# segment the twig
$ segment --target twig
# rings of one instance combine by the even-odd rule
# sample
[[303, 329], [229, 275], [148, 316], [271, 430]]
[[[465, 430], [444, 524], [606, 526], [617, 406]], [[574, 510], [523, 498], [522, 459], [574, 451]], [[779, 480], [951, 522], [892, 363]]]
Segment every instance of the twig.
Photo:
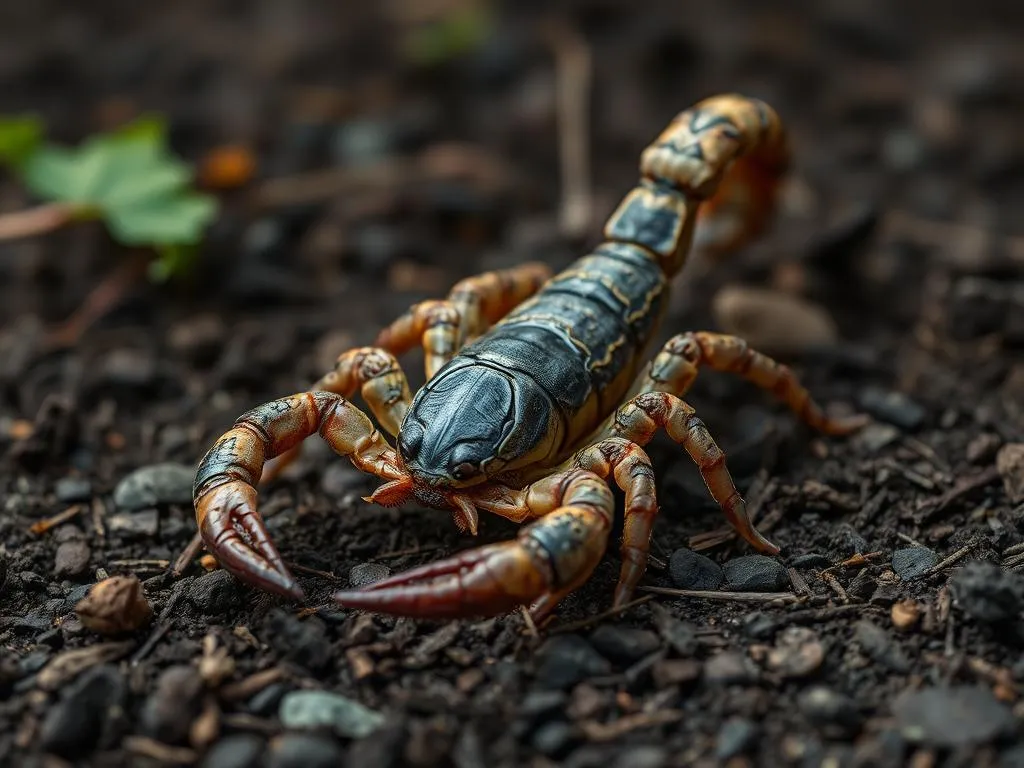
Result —
[[1000, 475], [997, 468], [993, 466], [978, 473], [972, 477], [963, 480], [950, 490], [938, 497], [926, 500], [919, 505], [918, 511], [928, 516], [936, 515], [964, 496], [999, 479]]
[[540, 637], [537, 628], [537, 627], [529, 610], [526, 606], [520, 606], [520, 609], [527, 632], [531, 637], [536, 638]]
[[197, 755], [194, 750], [184, 747], [170, 746], [146, 736], [131, 735], [124, 738], [123, 745], [126, 751], [133, 754], [150, 758], [163, 763], [191, 765], [197, 761]]
[[551, 630], [549, 634], [560, 634], [570, 632], [574, 632], [605, 620], [606, 619], [620, 614], [654, 599], [654, 595], [649, 595], [634, 600], [619, 607], [610, 609], [590, 617], [584, 619], [559, 626]]
[[547, 37], [555, 56], [559, 145], [562, 192], [560, 211], [560, 224], [562, 232], [567, 237], [576, 238], [585, 234], [592, 218], [593, 205], [590, 179], [588, 117], [591, 76], [591, 52], [585, 40], [573, 26], [555, 21], [548, 28]]
[[339, 581], [339, 577], [331, 572], [316, 569], [294, 563], [288, 563], [288, 566], [295, 571], [323, 578], [335, 582]]
[[1019, 544], [1010, 546], [1002, 552], [1002, 557], [1007, 558], [1024, 553], [1024, 543], [1019, 543]]
[[173, 618], [164, 623], [160, 624], [150, 635], [144, 643], [133, 656], [131, 660], [131, 666], [136, 666], [149, 654], [166, 634], [170, 631], [174, 622]]
[[98, 536], [104, 539], [106, 532], [104, 521], [104, 516], [106, 512], [106, 508], [101, 499], [98, 497], [93, 499], [91, 506], [92, 520], [93, 526]]
[[638, 590], [657, 594], [732, 602], [777, 603], [782, 604], [800, 602], [800, 598], [796, 594], [789, 592], [774, 593], [770, 592], [735, 592], [711, 590], [691, 590], [649, 586], [640, 586]]
[[940, 572], [961, 559], [965, 556], [976, 546], [976, 542], [970, 542], [922, 574], [920, 578], [924, 578], [932, 576]]
[[25, 210], [0, 214], [0, 241], [18, 239], [47, 233], [66, 225], [73, 221], [77, 210], [76, 206], [66, 203], [50, 203], [33, 207]]
[[275, 666], [255, 673], [240, 681], [223, 686], [219, 692], [222, 699], [229, 701], [247, 700], [270, 685], [288, 677], [282, 668]]
[[198, 530], [193, 536], [189, 543], [179, 556], [175, 560], [172, 569], [172, 576], [177, 579], [185, 572], [192, 560], [196, 557], [203, 546], [203, 540]]
[[651, 713], [638, 713], [622, 717], [609, 723], [602, 723], [594, 721], [585, 721], [580, 725], [588, 739], [597, 742], [614, 740], [634, 730], [641, 728], [672, 723], [682, 720], [686, 713], [680, 710], [661, 710]]
[[835, 576], [835, 575], [827, 571], [823, 571], [820, 575], [822, 579], [836, 594], [843, 603], [849, 603], [849, 598], [845, 590]]
[[897, 537], [915, 547], [926, 548], [924, 544], [910, 536], [901, 532], [897, 532]]
[[65, 522], [71, 519], [80, 513], [82, 509], [82, 505], [75, 505], [49, 518], [37, 521], [30, 526], [29, 531], [34, 534], [40, 535]]

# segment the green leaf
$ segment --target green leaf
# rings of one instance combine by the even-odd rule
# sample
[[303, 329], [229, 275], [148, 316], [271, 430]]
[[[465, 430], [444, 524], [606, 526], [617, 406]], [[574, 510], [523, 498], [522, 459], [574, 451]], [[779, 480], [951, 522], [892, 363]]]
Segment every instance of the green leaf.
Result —
[[42, 122], [39, 118], [31, 115], [22, 115], [9, 117], [0, 117], [0, 161], [18, 169], [36, 149], [42, 140], [44, 130]]
[[199, 242], [206, 227], [217, 214], [216, 198], [195, 193], [189, 188], [194, 175], [189, 167], [170, 153], [166, 145], [166, 127], [161, 119], [149, 117], [138, 120], [111, 133], [90, 138], [76, 148], [45, 146], [31, 155], [24, 167], [25, 182], [36, 195], [49, 200], [75, 204], [85, 213], [95, 212], [106, 221], [112, 235], [125, 245], [154, 246], [187, 245]]
[[158, 257], [150, 262], [148, 271], [150, 280], [157, 283], [166, 282], [174, 277], [188, 272], [194, 264], [198, 251], [197, 246], [166, 245], [157, 247]]
[[458, 57], [480, 46], [492, 31], [493, 21], [486, 5], [473, 2], [463, 5], [445, 13], [438, 18], [427, 22], [412, 30], [405, 41], [405, 53], [415, 63], [425, 66], [435, 65]]

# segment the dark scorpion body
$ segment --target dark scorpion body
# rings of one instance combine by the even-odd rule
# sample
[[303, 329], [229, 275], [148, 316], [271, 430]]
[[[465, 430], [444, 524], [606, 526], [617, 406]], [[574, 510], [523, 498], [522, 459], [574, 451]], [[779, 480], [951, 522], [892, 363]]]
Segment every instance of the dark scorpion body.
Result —
[[[525, 604], [539, 620], [586, 580], [604, 554], [615, 511], [609, 481], [625, 491], [622, 569], [614, 604], [626, 604], [643, 574], [657, 505], [654, 473], [643, 447], [662, 428], [691, 455], [726, 517], [747, 542], [767, 554], [779, 550], [755, 530], [712, 436], [683, 398], [702, 366], [733, 372], [774, 393], [811, 426], [830, 434], [844, 434], [863, 424], [863, 418], [828, 419], [785, 367], [750, 349], [741, 339], [709, 333], [685, 333], [671, 339], [648, 364], [651, 344], [666, 308], [671, 279], [684, 266], [698, 219], [714, 212], [718, 225], [732, 217], [722, 249], [734, 247], [763, 228], [788, 157], [779, 118], [764, 103], [738, 96], [718, 96], [680, 114], [641, 158], [642, 182], [629, 193], [604, 227], [605, 242], [555, 277], [537, 263], [462, 280], [445, 300], [420, 303], [379, 335], [376, 345], [344, 353], [333, 370], [309, 391], [269, 403], [243, 415], [202, 460], [194, 483], [197, 519], [204, 541], [221, 563], [238, 576], [264, 588], [300, 599], [303, 593], [270, 540], [256, 509], [256, 488], [267, 459], [281, 457], [265, 479], [295, 456], [300, 442], [315, 431], [357, 467], [387, 480], [367, 500], [389, 506], [413, 499], [426, 506], [454, 510], [456, 524], [475, 533], [479, 508], [524, 523], [517, 540], [475, 549], [334, 597], [344, 606], [430, 618], [497, 614]], [[428, 381], [413, 398], [396, 356], [418, 343], [424, 344]], [[383, 430], [396, 438], [396, 449], [349, 399], [359, 391]]]

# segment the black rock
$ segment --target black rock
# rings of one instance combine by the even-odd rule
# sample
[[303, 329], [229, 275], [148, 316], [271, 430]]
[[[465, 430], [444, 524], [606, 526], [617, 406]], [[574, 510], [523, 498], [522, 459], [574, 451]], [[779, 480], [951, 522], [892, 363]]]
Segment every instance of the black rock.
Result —
[[798, 699], [798, 706], [807, 719], [818, 726], [830, 737], [850, 737], [858, 732], [862, 722], [862, 718], [854, 702], [849, 698], [824, 686], [815, 686], [801, 693]]
[[192, 485], [195, 475], [195, 466], [171, 463], [163, 463], [143, 467], [134, 471], [119, 482], [114, 491], [113, 496], [116, 506], [123, 511], [136, 511], [164, 504], [190, 505], [192, 501]]
[[301, 621], [289, 612], [276, 608], [269, 613], [265, 623], [265, 635], [269, 644], [281, 655], [282, 659], [295, 663], [315, 674], [325, 671], [332, 662], [331, 646], [326, 634], [326, 628], [322, 621], [314, 616]]
[[565, 691], [538, 689], [527, 693], [522, 700], [517, 710], [519, 717], [531, 725], [544, 720], [551, 716], [565, 711], [569, 703], [569, 698]]
[[915, 430], [923, 424], [927, 414], [924, 408], [903, 393], [883, 390], [876, 387], [869, 387], [862, 391], [859, 399], [862, 408], [875, 417], [909, 431]]
[[294, 688], [287, 683], [281, 682], [272, 684], [252, 696], [248, 703], [248, 709], [252, 714], [263, 717], [268, 717], [276, 715], [281, 701], [284, 695]]
[[723, 651], [712, 657], [706, 662], [704, 669], [705, 680], [709, 683], [725, 686], [746, 684], [754, 681], [756, 677], [755, 672], [744, 653], [732, 651]]
[[351, 569], [349, 573], [349, 584], [350, 588], [357, 588], [364, 587], [387, 578], [391, 573], [391, 569], [384, 563], [368, 562], [358, 564]]
[[830, 538], [830, 544], [841, 557], [850, 557], [856, 554], [863, 554], [869, 552], [869, 545], [865, 538], [846, 522], [838, 525]]
[[92, 486], [89, 480], [79, 477], [68, 476], [59, 479], [55, 484], [54, 491], [57, 499], [64, 503], [71, 503], [87, 501], [91, 499], [92, 495]]
[[573, 634], [565, 634], [550, 638], [538, 649], [536, 657], [537, 666], [536, 673], [538, 684], [546, 688], [567, 689], [590, 677], [608, 675], [611, 671], [611, 665], [583, 637]]
[[345, 755], [339, 744], [332, 738], [320, 735], [292, 733], [287, 733], [272, 741], [265, 758], [265, 768], [333, 768], [345, 764]]
[[789, 587], [789, 579], [785, 567], [775, 559], [762, 555], [749, 555], [728, 560], [723, 567], [726, 582], [731, 590], [738, 591], [762, 592], [783, 591]]
[[722, 567], [709, 558], [703, 555], [686, 548], [681, 548], [672, 553], [669, 563], [669, 571], [673, 584], [680, 589], [703, 590], [715, 590], [720, 587], [725, 578]]
[[259, 764], [260, 756], [263, 754], [265, 743], [261, 737], [251, 734], [232, 734], [215, 743], [205, 754], [199, 768], [250, 768]]
[[198, 609], [207, 615], [217, 615], [226, 614], [238, 605], [240, 597], [239, 585], [236, 579], [228, 572], [224, 570], [215, 570], [199, 577], [189, 584], [186, 593], [187, 598]]
[[935, 748], [955, 749], [982, 744], [1013, 733], [1016, 729], [1016, 721], [1011, 710], [998, 700], [988, 688], [980, 686], [955, 686], [947, 688], [936, 687], [905, 691], [893, 702], [893, 712], [904, 737], [911, 741]]
[[191, 725], [198, 711], [204, 689], [204, 684], [195, 667], [183, 665], [178, 665], [166, 669], [158, 678], [155, 690], [148, 697], [141, 711], [140, 720], [141, 729], [147, 735], [159, 741], [172, 745], [183, 744], [187, 742]]
[[1007, 571], [992, 563], [984, 561], [973, 561], [968, 563], [954, 574], [950, 582], [951, 587], [958, 606], [971, 617], [986, 623], [998, 624], [1019, 618], [1024, 607], [1024, 577], [1014, 571]]
[[894, 551], [892, 557], [892, 568], [903, 581], [909, 581], [925, 574], [938, 563], [938, 556], [930, 549], [923, 547], [911, 547]]
[[625, 627], [608, 624], [602, 624], [589, 636], [590, 643], [604, 656], [614, 662], [622, 664], [630, 664], [640, 660], [660, 648], [661, 644], [657, 635], [649, 630]]
[[745, 718], [731, 718], [724, 723], [717, 733], [715, 754], [718, 759], [727, 760], [745, 752], [755, 743], [759, 730], [757, 724]]
[[813, 568], [827, 568], [832, 564], [830, 559], [825, 555], [818, 553], [806, 553], [794, 557], [791, 562], [791, 567], [804, 569]]
[[572, 747], [576, 740], [576, 734], [573, 726], [563, 721], [555, 720], [547, 722], [535, 731], [531, 740], [535, 750], [548, 757], [557, 758], [564, 756]]
[[123, 702], [125, 691], [123, 680], [117, 668], [111, 665], [103, 665], [90, 669], [74, 682], [58, 704], [50, 709], [42, 726], [39, 739], [45, 751], [70, 759], [79, 760], [98, 746], [106, 733], [110, 731]]
[[863, 619], [856, 624], [855, 637], [865, 654], [873, 660], [884, 665], [895, 672], [904, 674], [910, 671], [910, 661], [888, 632], [869, 620]]

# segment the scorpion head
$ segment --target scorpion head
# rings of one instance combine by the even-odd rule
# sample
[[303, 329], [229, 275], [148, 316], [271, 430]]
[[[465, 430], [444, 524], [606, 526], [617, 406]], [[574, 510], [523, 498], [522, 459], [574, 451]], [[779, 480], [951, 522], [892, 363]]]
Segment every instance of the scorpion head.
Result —
[[469, 495], [461, 490], [481, 484], [533, 457], [537, 449], [543, 445], [551, 419], [544, 409], [551, 408], [547, 398], [522, 384], [514, 375], [475, 361], [461, 362], [443, 371], [418, 392], [404, 421], [397, 443], [398, 453], [412, 480], [406, 491], [428, 507], [457, 509], [456, 519], [460, 526], [475, 528], [475, 515], [467, 520], [472, 505]]

